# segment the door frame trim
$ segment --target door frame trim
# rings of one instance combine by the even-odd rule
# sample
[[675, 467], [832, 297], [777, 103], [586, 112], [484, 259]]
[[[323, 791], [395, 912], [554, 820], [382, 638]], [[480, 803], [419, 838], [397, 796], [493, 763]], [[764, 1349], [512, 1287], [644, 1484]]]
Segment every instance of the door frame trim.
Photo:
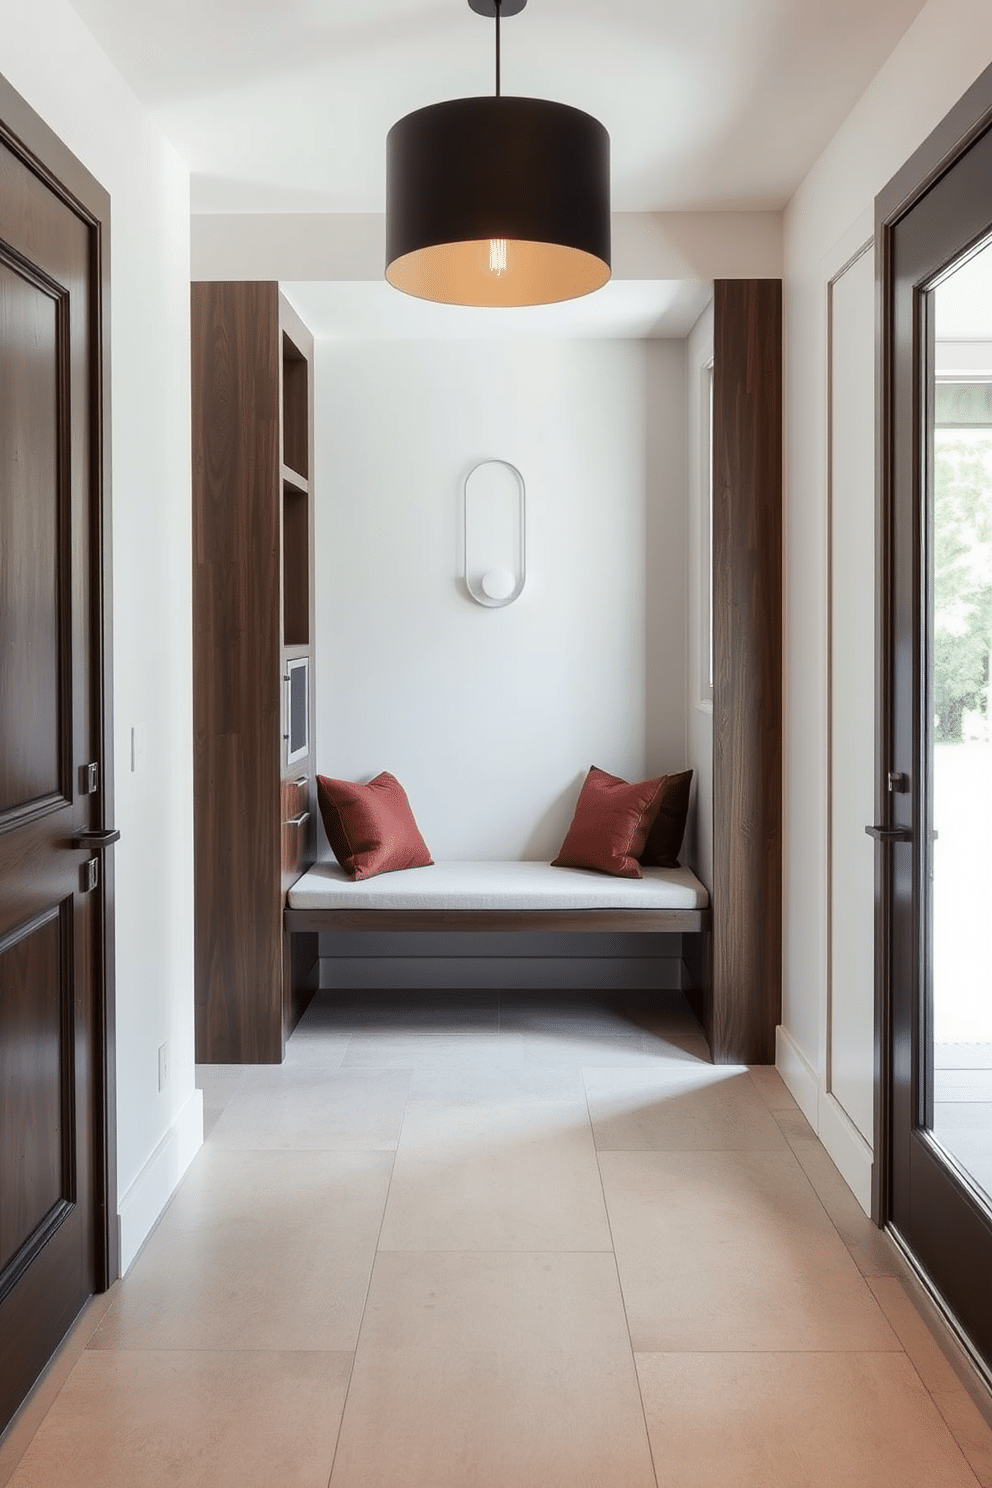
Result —
[[[893, 570], [894, 437], [893, 234], [898, 223], [992, 125], [992, 69], [989, 65], [875, 198], [876, 308], [876, 657], [875, 739], [876, 746], [875, 822], [885, 822], [891, 809], [886, 774], [892, 753], [891, 709], [894, 583]], [[891, 928], [889, 920], [891, 849], [877, 848], [875, 858], [875, 945], [874, 1152], [872, 1172], [872, 1219], [884, 1227], [892, 1217], [892, 988], [889, 974]]]
[[[94, 635], [100, 639], [93, 680], [102, 765], [97, 805], [101, 822], [114, 822], [113, 700], [112, 691], [112, 598], [110, 294], [110, 194], [0, 73], [0, 141], [89, 227], [93, 289], [92, 326], [94, 350], [91, 389], [96, 414], [91, 451], [91, 488], [95, 495], [94, 573], [91, 599], [94, 615]], [[95, 1061], [94, 1200], [95, 1289], [105, 1291], [120, 1274], [120, 1252], [117, 1208], [116, 1027], [113, 853], [102, 855], [102, 922], [97, 953], [103, 991], [96, 1009]]]

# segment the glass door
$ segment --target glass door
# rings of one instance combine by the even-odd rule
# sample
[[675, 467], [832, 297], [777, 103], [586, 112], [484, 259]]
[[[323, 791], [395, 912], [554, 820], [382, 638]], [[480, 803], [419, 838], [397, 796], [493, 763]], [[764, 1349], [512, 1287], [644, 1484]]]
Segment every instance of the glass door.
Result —
[[992, 764], [990, 674], [992, 613], [992, 131], [980, 137], [909, 206], [886, 223], [878, 250], [883, 268], [883, 482], [878, 811], [870, 830], [876, 839], [882, 1097], [880, 1214], [922, 1270], [992, 1377], [992, 895]]
[[931, 1009], [925, 1046], [926, 1122], [947, 1161], [985, 1205], [992, 1205], [992, 690], [989, 671], [992, 646], [992, 246], [986, 244], [943, 277], [931, 291], [934, 353], [928, 422], [932, 454], [930, 466], [929, 623], [929, 735], [931, 842], [929, 922], [931, 946]]

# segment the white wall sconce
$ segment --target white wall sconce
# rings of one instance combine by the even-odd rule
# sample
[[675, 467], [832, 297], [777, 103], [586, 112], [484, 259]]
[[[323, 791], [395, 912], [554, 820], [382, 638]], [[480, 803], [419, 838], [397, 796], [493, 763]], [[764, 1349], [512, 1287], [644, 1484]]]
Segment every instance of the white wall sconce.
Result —
[[488, 607], [505, 607], [518, 598], [524, 587], [526, 575], [526, 492], [523, 477], [513, 465], [501, 460], [487, 460], [475, 466], [466, 477], [463, 491], [464, 579], [469, 595], [476, 603]]

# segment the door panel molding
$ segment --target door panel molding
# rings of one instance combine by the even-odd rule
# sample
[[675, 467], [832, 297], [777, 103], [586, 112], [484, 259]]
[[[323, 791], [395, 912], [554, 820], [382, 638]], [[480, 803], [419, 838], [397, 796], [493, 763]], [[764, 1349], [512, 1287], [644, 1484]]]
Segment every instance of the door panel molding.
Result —
[[[32, 564], [19, 564], [5, 574], [5, 590], [14, 596], [14, 614], [0, 663], [0, 687], [19, 704], [0, 713], [0, 834], [72, 803], [72, 686], [70, 447], [69, 290], [6, 242], [0, 241], [0, 298], [39, 351], [45, 345], [49, 354], [36, 356], [32, 382], [24, 388], [10, 384], [0, 364], [0, 406], [6, 405], [4, 424], [16, 439], [19, 420], [45, 406], [51, 417], [51, 441], [46, 448], [32, 443], [32, 475], [11, 517], [23, 540], [29, 527]], [[44, 723], [51, 737], [50, 755], [42, 760], [30, 743], [40, 712], [49, 714]], [[39, 630], [38, 619], [52, 604], [55, 622]], [[21, 706], [30, 687], [34, 706]], [[0, 550], [0, 570], [5, 566], [6, 547]]]
[[[5, 1206], [0, 1215], [0, 1301], [4, 1298], [71, 1211], [76, 1199], [75, 1168], [76, 1151], [75, 1092], [70, 1054], [74, 1032], [72, 984], [72, 903], [65, 899], [8, 932], [0, 941], [0, 1157], [5, 1173]], [[42, 995], [48, 1001], [48, 1046], [29, 1041], [30, 1017]], [[5, 959], [22, 961], [21, 974], [9, 977], [3, 974]], [[23, 1234], [23, 1244], [12, 1243]]]

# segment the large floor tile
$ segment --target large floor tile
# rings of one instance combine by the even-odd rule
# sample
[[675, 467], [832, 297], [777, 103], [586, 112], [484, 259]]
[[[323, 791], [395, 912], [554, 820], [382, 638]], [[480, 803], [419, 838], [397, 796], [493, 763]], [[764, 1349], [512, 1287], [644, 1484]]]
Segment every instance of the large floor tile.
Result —
[[976, 1488], [976, 1479], [946, 1425], [904, 1355], [883, 1353], [713, 1354], [637, 1354], [637, 1368], [659, 1481], [691, 1488], [870, 1488]]
[[880, 1309], [791, 1152], [602, 1152], [600, 1164], [633, 1346], [641, 1351], [706, 1350], [886, 1350], [900, 1347]]
[[776, 1068], [769, 1065], [753, 1065], [748, 1067], [748, 1074], [756, 1090], [771, 1110], [794, 1110], [798, 1108], [792, 1095]]
[[457, 1104], [431, 1095], [409, 1100], [403, 1126], [399, 1151], [401, 1157], [419, 1156], [443, 1163], [452, 1158], [476, 1157], [483, 1164], [502, 1151], [523, 1146], [541, 1148], [554, 1141], [575, 1137], [592, 1152], [591, 1131], [584, 1089], [579, 1089], [574, 1097], [557, 1100], [528, 1100], [512, 1096]]
[[627, 1326], [613, 1255], [603, 1253], [423, 1252], [383, 1252], [377, 1255], [359, 1342], [359, 1352], [368, 1350], [558, 1352], [602, 1351], [630, 1355]]
[[327, 1071], [339, 1069], [350, 1045], [351, 1034], [346, 1032], [331, 1032], [320, 1027], [300, 1024], [286, 1043], [283, 1068], [287, 1069], [315, 1067]]
[[520, 1058], [519, 1036], [495, 1033], [440, 1034], [427, 1036], [381, 1030], [353, 1034], [342, 1063], [342, 1068], [423, 1070], [462, 1068], [477, 1066], [499, 1068]]
[[635, 1058], [640, 1064], [645, 1056], [683, 1060], [687, 1053], [709, 1059], [701, 1029], [680, 992], [645, 993], [642, 998], [630, 1000], [627, 994], [599, 992], [586, 994], [501, 994], [501, 1029], [523, 1034], [522, 1056], [529, 1061], [554, 1061], [571, 1064], [610, 1064]]
[[285, 1068], [256, 1067], [247, 1072], [244, 1082], [232, 1097], [212, 1132], [212, 1141], [215, 1146], [252, 1150], [286, 1149], [303, 1150], [392, 1150], [399, 1139], [410, 1079], [408, 1072], [387, 1070], [325, 1070], [308, 1066]]
[[410, 1104], [397, 1154], [380, 1242], [384, 1250], [610, 1250], [611, 1243], [593, 1141], [584, 1102], [483, 1102], [454, 1109], [443, 1103], [424, 1101]]
[[627, 1356], [533, 1352], [375, 1351], [357, 1357], [329, 1488], [538, 1488], [656, 1488], [632, 1359]]
[[571, 1028], [536, 1030], [521, 1030], [521, 1058], [525, 1064], [584, 1068], [613, 1067], [649, 1070], [671, 1066], [711, 1064], [708, 1046], [701, 1030], [688, 1027], [653, 1032], [640, 1030], [635, 1034], [615, 1036], [589, 1029]]
[[596, 1145], [600, 1151], [782, 1149], [787, 1145], [779, 1127], [744, 1071], [704, 1066], [693, 1068], [658, 1070], [647, 1076], [637, 1071], [586, 1069], [585, 1080]]
[[350, 1350], [355, 1346], [389, 1180], [391, 1153], [245, 1152], [204, 1147], [170, 1207], [121, 1286], [92, 1346], [109, 1349], [293, 1349]]
[[350, 1353], [143, 1353], [120, 1355], [89, 1351], [79, 1362], [11, 1480], [12, 1488], [178, 1488], [326, 1488], [352, 1362]]
[[959, 1388], [952, 1391], [934, 1393], [933, 1399], [964, 1455], [982, 1488], [992, 1488], [992, 1427], [979, 1410], [971, 1396], [966, 1390]]
[[200, 1064], [195, 1066], [195, 1086], [203, 1092], [203, 1103], [205, 1108], [209, 1106], [222, 1108], [236, 1091], [243, 1081], [247, 1066], [239, 1064]]
[[225, 1108], [243, 1083], [246, 1065], [196, 1065], [195, 1070], [195, 1085], [202, 1092], [203, 1110], [203, 1132], [205, 1141], [210, 1137]]
[[500, 1010], [500, 1026], [502, 1030], [524, 1032], [537, 1038], [556, 1037], [563, 1035], [624, 1040], [639, 1039], [643, 1031], [642, 1025], [623, 1008], [599, 1001], [548, 1000], [536, 998], [532, 1001], [502, 1002]]
[[797, 1110], [792, 1112], [776, 1111], [776, 1118], [780, 1123], [794, 1153], [838, 1233], [861, 1272], [867, 1277], [907, 1275], [907, 1266], [889, 1237], [875, 1225], [862, 1208], [823, 1146], [815, 1136], [802, 1114]]
[[454, 1108], [482, 1103], [524, 1101], [582, 1103], [585, 1099], [585, 1089], [581, 1067], [525, 1064], [520, 1060], [507, 1059], [502, 1063], [481, 1064], [461, 1063], [446, 1067], [416, 1068], [410, 1074], [409, 1107], [424, 1102], [440, 1101]]
[[935, 1319], [932, 1327], [924, 1309], [928, 1304], [918, 1304], [911, 1287], [896, 1277], [873, 1278], [869, 1284], [895, 1333], [928, 1390], [934, 1393], [954, 1392], [963, 1384], [953, 1357], [955, 1346], [949, 1338], [941, 1339], [943, 1325]]

